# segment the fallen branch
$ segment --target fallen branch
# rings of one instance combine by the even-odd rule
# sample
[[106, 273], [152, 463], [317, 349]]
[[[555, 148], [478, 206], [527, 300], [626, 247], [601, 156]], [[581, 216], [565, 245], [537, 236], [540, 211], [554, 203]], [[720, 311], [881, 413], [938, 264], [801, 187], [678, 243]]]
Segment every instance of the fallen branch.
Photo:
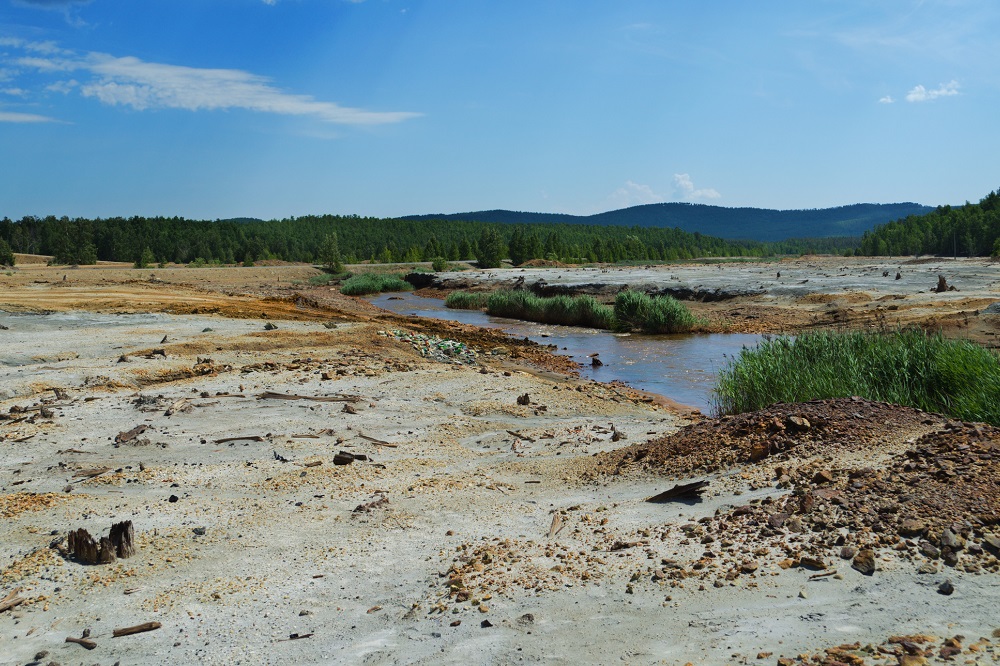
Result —
[[837, 572], [836, 570], [832, 570], [827, 572], [819, 573], [811, 575], [808, 580], [812, 581], [813, 580], [821, 579], [827, 577], [835, 575]]
[[16, 588], [8, 594], [2, 599], [0, 599], [0, 612], [3, 612], [13, 608], [25, 602], [25, 598], [17, 596], [21, 591], [21, 588]]
[[87, 470], [82, 470], [75, 473], [72, 477], [82, 480], [93, 478], [111, 470], [111, 467], [100, 467]]
[[119, 637], [140, 633], [147, 632], [161, 628], [161, 622], [148, 622], [130, 627], [121, 628], [113, 630], [113, 637]]
[[561, 515], [557, 513], [553, 515], [553, 517], [548, 534], [548, 538], [550, 539], [558, 534], [562, 530], [564, 526], [563, 521]]
[[505, 431], [511, 435], [526, 441], [530, 443], [534, 443], [535, 439], [518, 432], [510, 430]]
[[342, 395], [330, 396], [307, 396], [292, 394], [286, 394], [271, 392], [265, 392], [257, 396], [261, 399], [307, 400], [325, 402], [339, 402], [356, 403], [363, 399], [359, 396]]
[[227, 442], [244, 440], [257, 442], [261, 442], [265, 441], [263, 437], [254, 435], [256, 436], [240, 436], [228, 437], [214, 440], [213, 443], [225, 443]]
[[141, 424], [127, 431], [121, 432], [115, 437], [115, 443], [119, 444], [131, 441], [150, 428], [150, 426], [145, 424]]
[[181, 398], [173, 403], [163, 414], [168, 417], [176, 413], [189, 411], [194, 407], [187, 398]]
[[96, 642], [85, 638], [76, 638], [71, 636], [65, 638], [65, 642], [70, 643], [74, 643], [80, 645], [89, 650], [94, 650], [97, 646]]
[[358, 433], [358, 437], [377, 445], [392, 448], [397, 448], [399, 444], [392, 443], [377, 439]]

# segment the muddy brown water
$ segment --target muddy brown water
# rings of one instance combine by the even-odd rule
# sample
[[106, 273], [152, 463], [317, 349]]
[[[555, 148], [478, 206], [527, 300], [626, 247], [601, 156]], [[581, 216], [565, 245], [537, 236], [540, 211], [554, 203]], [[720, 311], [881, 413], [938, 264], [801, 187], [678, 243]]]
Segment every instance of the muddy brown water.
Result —
[[[581, 375], [602, 382], [621, 381], [635, 388], [663, 395], [676, 401], [710, 413], [712, 406], [712, 391], [719, 371], [745, 347], [754, 347], [763, 336], [751, 334], [705, 334], [657, 335], [619, 334], [601, 330], [536, 323], [490, 316], [480, 311], [447, 309], [441, 299], [420, 297], [409, 293], [378, 294], [370, 299], [374, 305], [401, 315], [444, 319], [484, 327], [499, 328], [515, 336], [558, 347], [557, 353], [568, 356], [582, 365]], [[604, 365], [594, 368], [591, 364], [591, 355], [596, 355]]]

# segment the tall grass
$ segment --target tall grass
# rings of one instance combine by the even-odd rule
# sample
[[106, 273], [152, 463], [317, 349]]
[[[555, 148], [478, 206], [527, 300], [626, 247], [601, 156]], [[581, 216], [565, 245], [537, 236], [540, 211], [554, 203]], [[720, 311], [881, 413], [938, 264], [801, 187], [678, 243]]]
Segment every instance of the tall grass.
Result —
[[654, 296], [641, 292], [626, 290], [617, 295], [614, 307], [614, 313], [618, 328], [622, 330], [636, 329], [648, 333], [672, 333], [687, 332], [699, 324], [698, 318], [694, 317], [685, 305], [668, 295]]
[[491, 315], [544, 323], [579, 326], [603, 329], [611, 329], [614, 324], [614, 312], [612, 308], [602, 304], [592, 297], [587, 295], [573, 297], [562, 295], [550, 297], [541, 297], [527, 291], [519, 290], [501, 290], [490, 293], [486, 300], [486, 311]]
[[445, 307], [453, 309], [480, 310], [486, 306], [487, 294], [480, 292], [476, 293], [461, 291], [454, 291], [449, 293], [445, 300]]
[[350, 277], [341, 284], [340, 289], [343, 294], [352, 296], [397, 291], [411, 291], [413, 287], [399, 276], [390, 274], [366, 273]]
[[858, 332], [842, 333], [820, 332], [805, 333], [793, 339], [786, 337], [766, 339], [753, 349], [746, 348], [721, 371], [715, 390], [714, 403], [720, 415], [754, 411], [776, 402], [794, 402], [856, 395], [871, 399], [947, 414], [967, 421], [983, 421], [1000, 426], [1000, 357], [992, 351], [968, 341], [946, 339], [940, 334], [927, 334], [915, 328], [892, 332], [870, 333]]

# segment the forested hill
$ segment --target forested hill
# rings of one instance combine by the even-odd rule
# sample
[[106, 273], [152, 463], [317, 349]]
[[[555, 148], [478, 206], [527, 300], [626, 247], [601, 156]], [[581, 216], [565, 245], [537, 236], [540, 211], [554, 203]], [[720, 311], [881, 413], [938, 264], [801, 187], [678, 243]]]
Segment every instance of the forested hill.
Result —
[[451, 214], [412, 215], [402, 219], [475, 221], [496, 224], [535, 224], [539, 223], [578, 224], [609, 226], [678, 228], [689, 233], [699, 232], [706, 235], [730, 239], [743, 239], [761, 241], [779, 241], [791, 238], [822, 238], [840, 236], [859, 236], [878, 225], [912, 215], [920, 215], [930, 212], [934, 208], [914, 203], [874, 204], [856, 204], [834, 208], [801, 210], [777, 210], [753, 208], [734, 208], [674, 202], [643, 205], [586, 216], [496, 210]]
[[989, 194], [976, 204], [967, 203], [960, 207], [942, 206], [924, 215], [913, 215], [880, 226], [864, 234], [858, 254], [873, 256], [921, 254], [969, 256], [1000, 256], [1000, 189]]

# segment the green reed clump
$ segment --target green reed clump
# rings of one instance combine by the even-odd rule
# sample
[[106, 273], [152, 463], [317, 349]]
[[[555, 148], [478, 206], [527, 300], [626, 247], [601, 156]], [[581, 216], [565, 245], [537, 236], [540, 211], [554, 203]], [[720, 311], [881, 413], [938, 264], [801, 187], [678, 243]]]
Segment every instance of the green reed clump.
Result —
[[940, 333], [929, 334], [915, 328], [890, 332], [810, 332], [791, 338], [783, 336], [764, 340], [754, 348], [746, 348], [721, 371], [714, 392], [714, 403], [719, 414], [731, 414], [757, 410], [777, 402], [799, 402], [817, 399], [856, 396], [947, 414], [966, 421], [982, 421], [1000, 426], [1000, 357], [994, 352], [969, 341], [945, 339]]
[[614, 312], [612, 308], [602, 304], [589, 295], [577, 296], [560, 295], [551, 297], [541, 297], [525, 290], [501, 290], [490, 293], [486, 300], [486, 312], [491, 315], [551, 324], [570, 325], [602, 329], [611, 329], [614, 324]]
[[455, 309], [478, 310], [486, 306], [487, 293], [476, 293], [460, 291], [454, 291], [449, 293], [445, 300], [445, 307]]
[[689, 331], [699, 324], [699, 320], [693, 315], [685, 305], [668, 295], [652, 296], [642, 292], [628, 290], [618, 293], [615, 301], [614, 312], [618, 328], [622, 330], [639, 330], [646, 333], [677, 333]]
[[340, 289], [343, 294], [352, 296], [397, 291], [409, 291], [414, 288], [398, 275], [390, 274], [366, 273], [350, 277], [341, 284]]

